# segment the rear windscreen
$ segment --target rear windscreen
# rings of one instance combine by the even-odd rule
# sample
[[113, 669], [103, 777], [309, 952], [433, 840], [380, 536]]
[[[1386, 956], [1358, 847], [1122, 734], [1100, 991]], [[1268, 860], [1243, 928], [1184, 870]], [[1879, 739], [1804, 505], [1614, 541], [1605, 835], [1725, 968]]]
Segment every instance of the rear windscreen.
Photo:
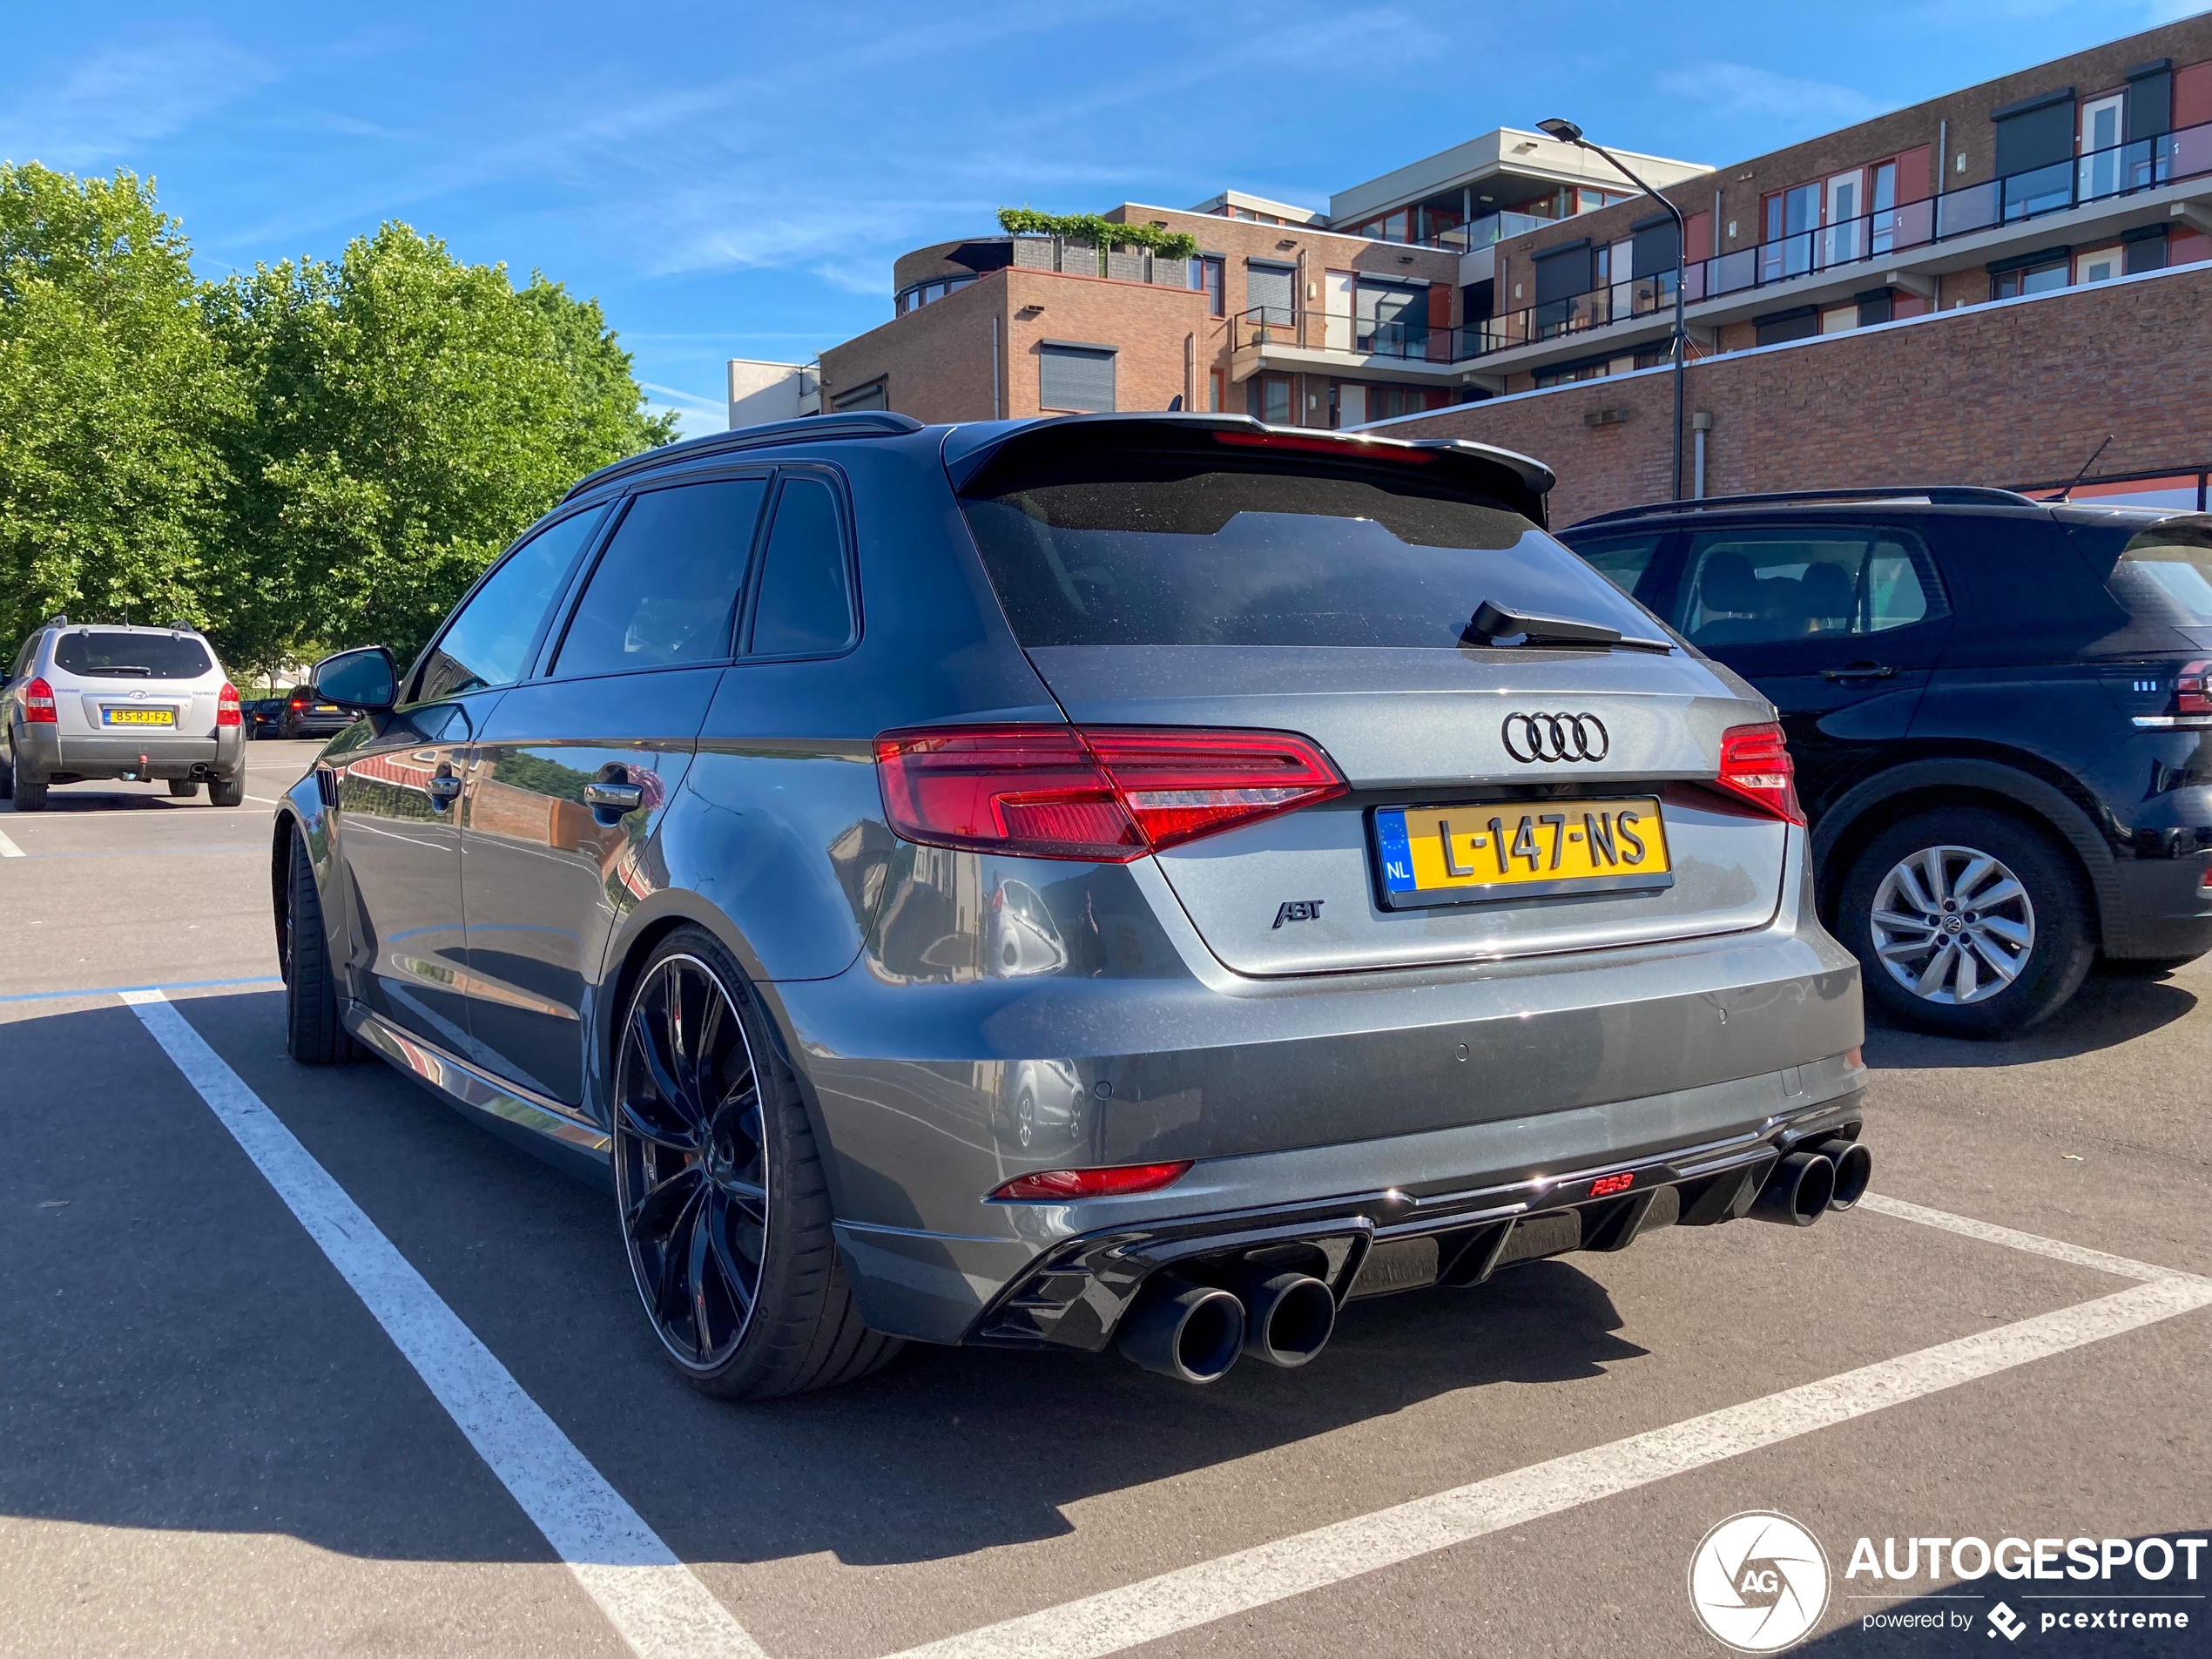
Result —
[[1457, 647], [1485, 598], [1511, 610], [1588, 620], [1646, 638], [1664, 632], [1653, 619], [1526, 518], [1499, 503], [1426, 483], [1412, 466], [1290, 469], [1280, 463], [1234, 465], [1209, 455], [1105, 452], [1005, 480], [961, 502], [992, 583], [1023, 645], [1154, 645]]
[[2133, 616], [2150, 616], [2192, 629], [2212, 628], [2212, 520], [2190, 523], [2168, 523], [2138, 532], [2125, 541], [2107, 584]]
[[208, 672], [212, 664], [205, 648], [197, 640], [176, 636], [95, 631], [65, 633], [56, 644], [54, 660], [57, 668], [76, 676], [191, 680]]

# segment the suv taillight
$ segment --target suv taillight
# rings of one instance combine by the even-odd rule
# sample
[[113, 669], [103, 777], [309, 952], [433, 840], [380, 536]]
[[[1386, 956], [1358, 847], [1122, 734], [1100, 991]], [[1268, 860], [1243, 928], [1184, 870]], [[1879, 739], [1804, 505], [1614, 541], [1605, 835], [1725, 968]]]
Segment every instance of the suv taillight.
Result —
[[879, 778], [889, 821], [900, 836], [921, 844], [1042, 858], [1128, 862], [1155, 851], [1345, 794], [1349, 786], [1319, 746], [1297, 734], [1259, 731], [1010, 725], [946, 727], [888, 732], [875, 740]]
[[239, 726], [243, 723], [239, 694], [233, 685], [226, 680], [219, 692], [217, 713], [217, 727]]
[[1794, 789], [1794, 765], [1780, 725], [1768, 723], [1730, 728], [1723, 733], [1720, 773], [1716, 781], [1718, 788], [1759, 808], [1764, 814], [1794, 824], [1803, 825], [1807, 821]]
[[2212, 715], [2212, 660], [2197, 660], [2184, 664], [2176, 678], [2172, 712], [2177, 715]]
[[24, 687], [23, 697], [26, 724], [56, 724], [57, 720], [55, 698], [51, 685], [42, 678], [34, 678]]

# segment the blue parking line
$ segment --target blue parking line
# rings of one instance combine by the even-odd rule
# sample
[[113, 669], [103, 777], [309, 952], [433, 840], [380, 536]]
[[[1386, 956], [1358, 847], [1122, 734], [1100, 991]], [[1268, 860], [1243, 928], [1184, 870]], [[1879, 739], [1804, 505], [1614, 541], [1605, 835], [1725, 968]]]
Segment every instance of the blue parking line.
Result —
[[172, 982], [165, 985], [136, 985], [16, 994], [0, 996], [0, 1005], [35, 1001], [121, 995], [126, 992], [171, 991], [229, 987], [282, 984], [280, 975], [265, 975], [196, 981]]

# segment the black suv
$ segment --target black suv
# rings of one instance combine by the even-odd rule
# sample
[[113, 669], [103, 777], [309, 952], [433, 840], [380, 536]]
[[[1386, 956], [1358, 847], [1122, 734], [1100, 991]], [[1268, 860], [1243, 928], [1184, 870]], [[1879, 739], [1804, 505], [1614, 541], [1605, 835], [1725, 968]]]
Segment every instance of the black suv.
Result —
[[1809, 815], [1824, 918], [1862, 961], [1868, 996], [1898, 1023], [1948, 1035], [1991, 1038], [2019, 1031], [2060, 1007], [2099, 955], [2136, 971], [2161, 972], [2212, 948], [2212, 515], [2043, 502], [1998, 489], [1934, 488], [1736, 496], [1650, 506], [1604, 515], [1559, 533], [1582, 557], [1703, 651], [1749, 679], [1781, 711]]

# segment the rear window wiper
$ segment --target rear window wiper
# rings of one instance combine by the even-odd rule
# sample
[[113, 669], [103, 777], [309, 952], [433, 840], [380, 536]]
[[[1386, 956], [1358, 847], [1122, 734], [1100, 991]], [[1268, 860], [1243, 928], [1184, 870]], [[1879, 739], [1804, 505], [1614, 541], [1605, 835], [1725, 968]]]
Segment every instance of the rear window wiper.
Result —
[[1617, 628], [1576, 619], [1514, 611], [1486, 598], [1475, 611], [1463, 637], [1470, 642], [1499, 646], [1559, 646], [1632, 650], [1668, 655], [1674, 649], [1669, 641], [1623, 635]]

